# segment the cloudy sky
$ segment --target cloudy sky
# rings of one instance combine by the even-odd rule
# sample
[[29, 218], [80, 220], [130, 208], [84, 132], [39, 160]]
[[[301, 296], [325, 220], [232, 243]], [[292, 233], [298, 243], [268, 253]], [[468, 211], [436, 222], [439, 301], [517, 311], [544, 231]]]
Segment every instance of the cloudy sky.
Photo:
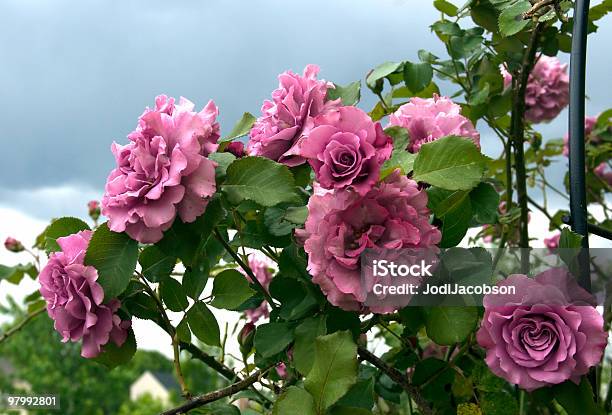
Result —
[[[51, 217], [85, 214], [85, 202], [101, 196], [105, 179], [114, 164], [109, 148], [113, 140], [124, 142], [144, 107], [153, 104], [155, 95], [185, 96], [201, 107], [211, 98], [220, 106], [222, 134], [228, 133], [244, 110], [257, 114], [261, 103], [277, 85], [276, 75], [288, 68], [299, 72], [308, 63], [319, 64], [323, 78], [342, 84], [363, 78], [370, 68], [385, 61], [415, 60], [418, 49], [427, 49], [441, 56], [445, 55], [441, 44], [427, 28], [439, 15], [427, 0], [253, 0], [249, 1], [189, 0], [174, 2], [155, 0], [1, 0], [0, 14], [0, 95], [4, 103], [0, 116], [0, 143], [4, 153], [0, 165], [0, 240], [11, 234], [29, 242]], [[609, 52], [612, 30], [609, 19], [590, 40], [587, 90], [589, 97], [587, 113], [595, 114], [611, 106], [609, 91], [612, 56]], [[567, 128], [565, 111], [556, 121], [539, 129], [548, 137], [561, 137]], [[487, 130], [482, 130], [483, 150], [492, 154], [497, 148], [497, 140]], [[365, 109], [371, 108], [375, 101], [367, 91], [361, 105]], [[16, 259], [0, 253], [0, 261], [12, 263]], [[560, 164], [556, 170], [558, 182], [566, 167]]]

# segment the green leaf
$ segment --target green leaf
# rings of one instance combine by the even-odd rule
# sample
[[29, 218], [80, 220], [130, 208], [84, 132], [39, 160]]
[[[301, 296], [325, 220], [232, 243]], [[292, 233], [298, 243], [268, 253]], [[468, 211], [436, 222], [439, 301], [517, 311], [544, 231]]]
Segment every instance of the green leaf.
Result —
[[455, 246], [460, 243], [467, 231], [472, 217], [472, 210], [471, 201], [466, 191], [457, 191], [453, 192], [435, 187], [433, 187], [428, 190], [429, 201], [428, 205], [435, 215], [439, 219], [444, 223], [441, 228], [442, 234], [442, 239], [439, 246], [446, 248]]
[[226, 180], [222, 187], [223, 191], [232, 203], [237, 204], [245, 200], [251, 200], [263, 206], [270, 207], [282, 202], [289, 202], [296, 201], [297, 197], [294, 188], [294, 180], [293, 176], [287, 167], [268, 159], [260, 157], [243, 157], [235, 161], [228, 167]]
[[404, 67], [404, 81], [407, 87], [413, 92], [419, 92], [426, 88], [431, 83], [433, 75], [433, 67], [428, 63], [419, 63], [405, 62]]
[[356, 105], [359, 101], [361, 96], [361, 81], [356, 81], [351, 83], [344, 87], [334, 83], [334, 88], [329, 88], [327, 91], [327, 100], [335, 100], [340, 98], [343, 106], [352, 106]]
[[191, 341], [191, 333], [188, 322], [186, 318], [183, 318], [176, 328], [176, 332], [179, 340], [183, 342], [190, 343]]
[[473, 218], [479, 225], [488, 224], [496, 224], [499, 215], [498, 210], [500, 200], [500, 196], [492, 185], [487, 183], [479, 183], [477, 187], [473, 189], [470, 193], [471, 206], [474, 214]]
[[124, 291], [133, 275], [138, 257], [138, 243], [130, 238], [124, 233], [111, 232], [105, 222], [96, 229], [91, 238], [89, 244], [85, 257], [85, 265], [89, 265], [94, 266], [97, 270], [99, 277], [97, 281], [103, 287], [106, 301], [116, 297]]
[[197, 302], [187, 311], [186, 316], [187, 320], [192, 331], [195, 336], [206, 344], [212, 346], [220, 346], [220, 330], [216, 318], [204, 303], [199, 301]]
[[426, 331], [429, 338], [439, 345], [452, 345], [464, 341], [475, 328], [478, 321], [478, 310], [474, 307], [433, 307], [428, 310], [426, 317]]
[[490, 85], [487, 81], [483, 87], [479, 89], [470, 97], [469, 102], [470, 105], [475, 106], [480, 105], [486, 103], [489, 96], [490, 90]]
[[135, 353], [137, 348], [137, 345], [133, 330], [130, 328], [127, 338], [121, 347], [117, 346], [112, 340], [103, 347], [102, 353], [93, 359], [95, 361], [105, 366], [110, 369], [120, 365], [125, 364], [131, 360]]
[[179, 312], [185, 310], [189, 304], [183, 286], [176, 280], [172, 278], [167, 278], [160, 283], [159, 289], [161, 298], [168, 309], [175, 312]]
[[402, 67], [403, 63], [401, 62], [385, 62], [374, 69], [369, 73], [366, 79], [366, 82], [369, 88], [373, 90], [377, 90], [377, 81], [381, 80], [391, 74], [397, 71]]
[[245, 112], [241, 118], [236, 124], [233, 128], [229, 135], [223, 138], [218, 141], [220, 143], [225, 143], [230, 142], [237, 138], [247, 135], [250, 131], [257, 118], [248, 112]]
[[531, 3], [527, 0], [519, 0], [514, 4], [504, 9], [499, 16], [499, 29], [502, 36], [506, 37], [511, 36], [519, 32], [527, 26], [530, 21], [523, 18], [523, 13], [524, 13], [531, 9]]
[[474, 187], [481, 181], [486, 165], [486, 158], [471, 140], [459, 137], [450, 136], [422, 145], [413, 166], [414, 174], [414, 180], [425, 182], [449, 190], [469, 190]]
[[293, 348], [293, 362], [297, 370], [301, 373], [305, 375], [309, 373], [313, 364], [315, 356], [315, 349], [312, 347], [317, 337], [325, 334], [326, 330], [326, 316], [319, 316], [306, 319], [295, 329], [295, 342]]
[[434, 2], [434, 6], [436, 9], [449, 16], [454, 17], [457, 15], [458, 9], [456, 6], [449, 2], [445, 0], [435, 0]]
[[315, 410], [318, 415], [324, 414], [326, 410], [343, 396], [356, 381], [358, 369], [357, 352], [357, 347], [353, 340], [351, 333], [346, 330], [317, 338], [315, 345], [315, 358], [312, 369], [307, 376], [304, 383], [306, 389], [315, 398]]
[[131, 296], [123, 301], [123, 306], [134, 316], [144, 320], [160, 321], [160, 316], [156, 301], [151, 297], [143, 292], [139, 292]]
[[313, 397], [305, 390], [296, 386], [290, 386], [286, 391], [279, 396], [275, 403], [272, 414], [275, 415], [289, 415], [293, 414], [308, 415], [316, 415], [315, 404]]
[[10, 266], [0, 265], [0, 281], [5, 280], [12, 284], [18, 284], [22, 281], [23, 277], [27, 274], [33, 279], [37, 278], [38, 272], [36, 268], [33, 264], [29, 263], [27, 264], [18, 264], [14, 266]]
[[146, 247], [141, 253], [138, 260], [142, 268], [142, 273], [150, 282], [159, 282], [168, 277], [173, 270], [176, 263], [177, 258], [172, 256], [167, 255], [158, 247], [154, 245]]
[[218, 183], [225, 179], [226, 175], [226, 171], [230, 164], [236, 160], [236, 156], [231, 153], [227, 152], [216, 152], [209, 155], [209, 158], [217, 163], [217, 167], [215, 169], [215, 174], [217, 183]]
[[370, 378], [360, 380], [354, 384], [344, 396], [336, 403], [334, 407], [360, 408], [371, 410], [374, 404], [374, 378], [370, 377]]
[[594, 396], [591, 386], [586, 377], [583, 377], [579, 386], [569, 380], [559, 385], [553, 386], [553, 393], [556, 400], [561, 404], [568, 414], [591, 414], [595, 415], [604, 413], [602, 409], [598, 407], [594, 400]]
[[280, 322], [276, 323], [269, 323], [258, 326], [254, 339], [254, 345], [257, 352], [260, 355], [264, 358], [269, 358], [283, 351], [294, 339], [293, 331], [290, 325], [284, 322]]
[[574, 249], [582, 247], [582, 242], [583, 236], [574, 232], [569, 228], [562, 228], [561, 235], [559, 241], [559, 249]]
[[232, 310], [238, 307], [256, 292], [250, 288], [249, 283], [244, 275], [233, 269], [228, 269], [215, 276], [212, 294], [214, 298], [211, 304], [213, 307]]
[[281, 274], [275, 277], [270, 284], [270, 293], [272, 297], [279, 300], [281, 304], [279, 315], [285, 320], [297, 320], [313, 312], [317, 306], [316, 298], [307, 291], [307, 288], [302, 281], [291, 278]]
[[89, 225], [80, 219], [73, 217], [62, 217], [51, 222], [51, 224], [47, 227], [43, 233], [44, 237], [44, 247], [47, 254], [61, 250], [56, 241], [57, 238], [68, 236], [84, 230], [90, 230]]

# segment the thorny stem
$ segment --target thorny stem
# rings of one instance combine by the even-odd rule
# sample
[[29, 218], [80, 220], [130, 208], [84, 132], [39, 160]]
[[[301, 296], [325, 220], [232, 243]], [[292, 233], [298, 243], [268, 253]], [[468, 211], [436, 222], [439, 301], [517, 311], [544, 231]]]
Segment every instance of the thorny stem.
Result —
[[47, 309], [44, 307], [29, 314], [22, 320], [17, 324], [5, 332], [0, 336], [0, 344], [6, 340], [10, 337], [18, 332], [29, 323], [37, 316], [43, 313]]
[[523, 273], [527, 273], [529, 268], [529, 237], [528, 224], [529, 216], [527, 196], [527, 182], [524, 149], [525, 120], [524, 120], [526, 108], [525, 99], [526, 92], [529, 75], [533, 67], [536, 57], [538, 37], [543, 26], [543, 23], [538, 23], [533, 30], [529, 43], [525, 52], [516, 87], [516, 92], [513, 97], [513, 108], [511, 116], [511, 136], [514, 149], [517, 186], [518, 203], [521, 211], [520, 220], [520, 240], [519, 245], [521, 249], [521, 269]]
[[382, 371], [390, 378], [404, 389], [415, 402], [423, 415], [433, 415], [434, 413], [429, 404], [421, 394], [418, 388], [411, 384], [407, 377], [398, 370], [390, 366], [375, 355], [363, 347], [359, 346], [358, 349], [358, 353], [361, 360], [367, 361]]
[[137, 272], [137, 273], [147, 292], [154, 300], [162, 316], [163, 321], [166, 325], [166, 331], [171, 338], [173, 350], [173, 363], [182, 394], [185, 398], [190, 399], [191, 395], [184, 378], [180, 362], [180, 355], [178, 334], [175, 328], [172, 324], [158, 295], [151, 287], [143, 275]]
[[240, 391], [248, 388], [256, 382], [258, 382], [262, 376], [275, 365], [271, 365], [266, 368], [255, 372], [246, 378], [235, 383], [225, 388], [202, 395], [191, 398], [189, 401], [179, 406], [164, 412], [160, 415], [169, 415], [186, 414], [191, 410], [232, 395]]

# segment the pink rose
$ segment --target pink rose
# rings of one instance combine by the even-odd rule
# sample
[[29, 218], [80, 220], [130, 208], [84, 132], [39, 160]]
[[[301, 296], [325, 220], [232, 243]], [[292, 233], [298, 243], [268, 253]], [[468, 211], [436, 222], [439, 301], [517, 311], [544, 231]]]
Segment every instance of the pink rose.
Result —
[[97, 270], [92, 266], [87, 266], [83, 263], [88, 244], [91, 237], [92, 231], [81, 231], [79, 233], [56, 239], [61, 251], [51, 254], [48, 262], [39, 275], [40, 291], [47, 304], [48, 315], [55, 321], [54, 327], [63, 337], [64, 342], [69, 340], [75, 342], [82, 339], [82, 356], [88, 358], [95, 357], [101, 353], [102, 347], [110, 341], [121, 347], [127, 337], [127, 331], [131, 325], [131, 321], [123, 321], [116, 313], [121, 305], [118, 299], [111, 299], [103, 304], [104, 296], [103, 288], [97, 283], [98, 275]]
[[319, 69], [317, 65], [307, 65], [302, 76], [289, 71], [279, 74], [279, 88], [272, 92], [272, 100], [265, 100], [261, 109], [262, 114], [257, 120], [250, 132], [250, 140], [247, 145], [248, 154], [254, 156], [262, 156], [290, 166], [295, 166], [306, 162], [298, 153], [298, 144], [307, 134], [312, 125], [312, 118], [330, 109], [340, 105], [340, 100], [326, 101], [327, 89], [333, 88], [333, 84], [322, 80], [316, 80]]
[[[367, 295], [361, 287], [361, 272], [360, 255], [367, 248], [395, 249], [410, 248], [429, 248], [435, 246], [441, 239], [440, 231], [429, 222], [430, 213], [427, 207], [427, 194], [418, 188], [417, 183], [401, 175], [398, 169], [362, 197], [353, 192], [339, 191], [326, 191], [315, 184], [315, 191], [308, 204], [309, 213], [305, 225], [305, 229], [296, 231], [298, 238], [304, 241], [304, 248], [308, 255], [308, 268], [314, 283], [318, 284], [331, 303], [349, 311], [368, 311], [364, 303]], [[385, 309], [379, 312], [389, 312]]]
[[[559, 114], [569, 103], [569, 77], [567, 73], [567, 64], [562, 64], [557, 58], [541, 55], [529, 75], [525, 99], [526, 109], [525, 118], [532, 123], [548, 122], [556, 118]], [[506, 87], [510, 86], [512, 80], [512, 76], [503, 65], [500, 69], [504, 78], [504, 83]]]
[[600, 361], [607, 343], [607, 334], [603, 329], [603, 318], [591, 304], [593, 298], [575, 282], [563, 268], [553, 268], [538, 275], [534, 279], [518, 274], [512, 275], [498, 285], [516, 287], [515, 295], [487, 295], [484, 299], [485, 312], [477, 337], [478, 343], [487, 350], [485, 361], [493, 373], [528, 391], [542, 387], [562, 383], [568, 379], [579, 384], [581, 376]]
[[447, 136], [457, 136], [470, 138], [480, 148], [480, 136], [469, 119], [461, 115], [461, 107], [448, 98], [434, 94], [433, 98], [425, 99], [415, 97], [398, 109], [395, 113], [391, 114], [389, 126], [398, 126], [406, 128], [409, 132], [410, 140], [407, 150], [413, 153], [417, 153], [422, 145]]
[[559, 233], [558, 233], [548, 238], [544, 238], [544, 245], [552, 252], [556, 250], [559, 246], [559, 242], [561, 234]]
[[216, 149], [219, 136], [219, 127], [215, 120], [219, 111], [211, 100], [204, 109], [197, 113], [193, 111], [194, 104], [184, 98], [176, 106], [174, 99], [163, 95], [156, 98], [156, 107], [152, 109], [147, 108], [140, 117], [138, 128], [127, 136], [131, 142], [124, 146], [113, 143], [112, 150], [118, 166], [108, 176], [102, 203], [102, 213], [109, 218], [109, 228], [116, 232], [124, 232], [142, 243], [155, 243], [161, 239], [165, 230], [169, 229], [178, 213], [183, 222], [192, 222], [204, 212], [209, 199], [216, 192], [215, 175], [216, 163], [206, 157]]
[[21, 252], [25, 250], [25, 248], [22, 243], [18, 240], [10, 236], [5, 239], [4, 245], [7, 250], [12, 252], [17, 253]]
[[362, 195], [366, 194], [378, 180], [381, 166], [384, 161], [390, 157], [392, 150], [392, 139], [384, 133], [379, 122], [374, 123], [366, 112], [355, 107], [347, 106], [328, 112], [317, 117], [307, 139], [302, 141], [300, 148], [300, 155], [307, 159], [314, 171], [318, 182], [324, 189], [341, 189], [348, 188], [354, 190]]
[[[272, 263], [268, 258], [258, 253], [249, 254], [249, 259], [248, 263], [249, 267], [257, 279], [266, 291], [269, 289], [269, 286], [273, 276], [271, 269]], [[261, 318], [269, 318], [269, 311], [267, 302], [263, 300], [260, 305], [252, 309], [245, 310], [245, 313], [250, 323], [256, 323]], [[243, 273], [249, 282], [253, 282], [251, 278], [241, 269], [238, 270]]]

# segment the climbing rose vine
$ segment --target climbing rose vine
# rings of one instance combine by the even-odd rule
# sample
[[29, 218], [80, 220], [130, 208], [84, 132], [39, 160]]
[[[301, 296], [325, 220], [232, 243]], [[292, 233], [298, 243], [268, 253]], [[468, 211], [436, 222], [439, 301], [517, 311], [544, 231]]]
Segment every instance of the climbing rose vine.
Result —
[[[603, 360], [612, 313], [603, 291], [609, 266], [592, 250], [589, 258], [578, 253], [584, 239], [566, 225], [570, 176], [554, 177], [568, 161], [569, 137], [546, 136], [539, 124], [555, 120], [570, 101], [567, 64], [572, 23], [569, 2], [471, 1], [464, 5], [435, 0], [442, 17], [430, 26], [446, 52], [442, 57], [423, 50], [405, 60], [376, 65], [358, 81], [342, 84], [321, 79], [317, 65], [307, 65], [300, 74], [288, 70], [277, 76], [279, 84], [255, 116], [247, 112], [232, 126], [218, 124], [219, 110], [230, 116], [235, 109], [160, 95], [143, 111], [128, 138], [110, 146], [115, 159], [99, 202], [93, 199], [83, 208], [87, 221], [72, 217], [55, 218], [31, 245], [7, 235], [3, 246], [19, 260], [31, 255], [32, 261], [0, 268], [0, 280], [18, 284], [26, 275], [36, 279], [41, 289], [26, 298], [27, 318], [0, 336], [0, 344], [42, 312], [52, 319], [57, 333], [49, 341], [80, 342], [83, 356], [110, 368], [129, 362], [138, 347], [133, 329], [142, 319], [159, 326], [163, 335], [158, 341], [172, 347], [174, 372], [180, 391], [165, 414], [196, 413], [299, 415], [382, 414], [513, 414], [602, 413], [612, 412], [611, 400], [597, 398], [606, 391], [609, 362]], [[612, 187], [612, 111], [605, 110], [584, 120], [588, 217], [600, 229], [611, 229], [608, 200]], [[375, 274], [371, 256], [381, 260], [412, 258], [411, 267], [433, 258], [430, 275], [415, 277], [417, 289], [390, 285], [391, 274]], [[199, 360], [226, 379], [228, 387], [205, 395], [183, 376], [187, 359]], [[513, 292], [426, 296], [420, 290], [454, 285], [517, 290]], [[606, 1], [590, 9], [591, 32], [610, 9]], [[576, 282], [581, 264], [590, 269], [591, 293]], [[550, 234], [541, 241], [532, 230], [546, 220]], [[552, 210], [551, 193], [562, 199], [559, 210]]]

